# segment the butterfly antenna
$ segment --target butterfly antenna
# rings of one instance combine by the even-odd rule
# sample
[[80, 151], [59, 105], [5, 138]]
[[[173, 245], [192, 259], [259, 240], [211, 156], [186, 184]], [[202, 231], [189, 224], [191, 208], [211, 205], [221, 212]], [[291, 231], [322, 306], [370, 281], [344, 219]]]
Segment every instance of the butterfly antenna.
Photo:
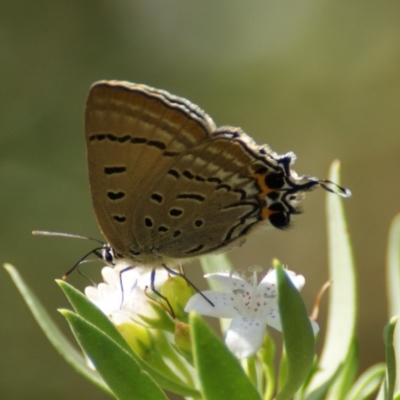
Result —
[[63, 281], [64, 280], [66, 280], [69, 275], [76, 269], [77, 269], [80, 274], [85, 277], [87, 277], [85, 275], [81, 273], [79, 269], [79, 265], [85, 261], [91, 254], [94, 254], [100, 258], [101, 258], [101, 254], [100, 252], [103, 248], [104, 247], [100, 247], [92, 250], [84, 256], [69, 270], [62, 276]]
[[342, 197], [347, 198], [351, 196], [352, 194], [350, 190], [346, 188], [342, 187], [335, 183], [329, 180], [318, 180], [319, 185], [324, 189], [329, 192], [340, 195]]
[[66, 280], [69, 275], [76, 269], [80, 275], [86, 278], [93, 283], [89, 278], [80, 271], [79, 267], [86, 259], [86, 258], [92, 254], [94, 254], [100, 259], [104, 259], [103, 254], [102, 256], [101, 250], [104, 250], [105, 243], [97, 239], [91, 237], [74, 234], [58, 232], [44, 231], [39, 230], [35, 230], [31, 233], [36, 236], [51, 236], [72, 238], [79, 239], [89, 240], [94, 241], [102, 245], [102, 247], [96, 248], [92, 250], [84, 256], [69, 270], [62, 276], [62, 280]]
[[64, 237], [82, 239], [94, 241], [103, 245], [105, 244], [105, 243], [97, 239], [85, 236], [73, 234], [56, 232], [34, 230], [33, 229], [32, 234], [36, 236], [51, 236]]

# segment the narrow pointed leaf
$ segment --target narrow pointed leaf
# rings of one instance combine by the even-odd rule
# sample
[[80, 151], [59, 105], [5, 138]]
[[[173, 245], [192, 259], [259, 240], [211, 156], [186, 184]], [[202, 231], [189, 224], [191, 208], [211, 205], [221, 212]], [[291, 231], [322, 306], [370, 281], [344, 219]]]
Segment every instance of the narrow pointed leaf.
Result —
[[384, 377], [385, 373], [385, 365], [382, 363], [373, 366], [363, 373], [358, 379], [346, 397], [346, 400], [360, 400], [369, 399], [372, 394], [377, 391]]
[[[353, 339], [357, 314], [356, 303], [356, 288], [355, 269], [350, 241], [349, 237], [341, 197], [327, 193], [328, 248], [329, 258], [329, 273], [333, 283], [329, 291], [329, 304], [326, 337], [319, 364], [320, 372], [316, 373], [309, 386], [309, 392], [317, 389], [330, 380], [345, 361], [350, 349]], [[332, 163], [329, 179], [336, 183], [340, 183], [339, 174], [339, 162]]]
[[[307, 393], [304, 397], [305, 400], [322, 400], [326, 399], [327, 393], [334, 385], [339, 376], [342, 372], [344, 365], [343, 365], [337, 369], [336, 372], [328, 381], [324, 382], [324, 384], [320, 386], [315, 390], [310, 393]], [[303, 397], [300, 398], [303, 399]]]
[[391, 317], [396, 315], [400, 315], [400, 241], [400, 214], [394, 218], [390, 228], [388, 244], [387, 257], [388, 268], [387, 275], [387, 282], [389, 306], [389, 316]]
[[[389, 317], [400, 315], [400, 213], [394, 219], [391, 225], [389, 236], [389, 241], [387, 253], [387, 291], [388, 295]], [[400, 365], [400, 329], [396, 329], [394, 332], [393, 342], [395, 350], [395, 360], [397, 365]], [[400, 373], [396, 373], [395, 392], [400, 392]]]
[[387, 369], [386, 367], [385, 388], [385, 400], [393, 399], [395, 386], [396, 376], [396, 358], [394, 346], [393, 342], [395, 329], [398, 319], [397, 315], [396, 317], [393, 317], [385, 327], [384, 332], [384, 337], [386, 357]]
[[264, 338], [263, 345], [261, 349], [257, 353], [258, 358], [260, 359], [265, 377], [265, 387], [263, 391], [263, 400], [271, 400], [272, 396], [275, 389], [276, 383], [274, 364], [275, 354], [276, 353], [275, 344], [271, 336], [267, 333]]
[[133, 358], [132, 355], [120, 346], [96, 327], [78, 315], [68, 310], [63, 310], [62, 313], [67, 320], [78, 342], [93, 364], [115, 395], [118, 400], [168, 400], [161, 389], [155, 382], [140, 366]]
[[282, 389], [278, 395], [276, 400], [290, 399], [299, 389], [305, 380], [312, 367], [315, 353], [315, 344], [313, 331], [306, 308], [300, 294], [280, 265], [276, 268], [278, 281], [278, 301], [282, 324], [287, 367], [287, 379]]
[[45, 309], [36, 296], [24, 281], [18, 271], [11, 264], [5, 264], [4, 267], [11, 277], [37, 322], [53, 346], [65, 360], [69, 364], [80, 374], [95, 385], [105, 392], [111, 394], [110, 390], [99, 374], [88, 367], [87, 363], [81, 353], [76, 350], [67, 339], [53, 321]]
[[198, 315], [191, 313], [190, 318], [193, 346], [193, 350], [196, 369], [199, 377], [202, 392], [204, 400], [219, 400], [223, 399], [236, 400], [262, 400], [256, 389], [244, 372], [239, 362], [223, 343], [211, 330]]
[[333, 400], [345, 398], [354, 382], [357, 374], [358, 364], [358, 346], [355, 337], [344, 362], [338, 370], [337, 374], [329, 387], [327, 394], [323, 399], [329, 399]]

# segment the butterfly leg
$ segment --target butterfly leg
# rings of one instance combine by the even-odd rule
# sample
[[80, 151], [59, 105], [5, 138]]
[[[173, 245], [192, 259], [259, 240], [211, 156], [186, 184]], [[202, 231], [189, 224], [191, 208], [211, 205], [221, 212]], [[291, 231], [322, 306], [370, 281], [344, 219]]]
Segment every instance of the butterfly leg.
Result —
[[[121, 295], [121, 300], [120, 309], [122, 308], [124, 301], [124, 290], [122, 276], [123, 273], [133, 269], [134, 268], [136, 268], [133, 266], [129, 266], [119, 271], [119, 280], [121, 291], [122, 297]], [[133, 285], [136, 286], [136, 285], [137, 284]]]
[[153, 292], [167, 303], [169, 310], [170, 308], [171, 316], [174, 320], [175, 318], [175, 314], [171, 305], [168, 299], [158, 291], [155, 287], [155, 278], [156, 270], [154, 267], [151, 272], [150, 285], [151, 289]]

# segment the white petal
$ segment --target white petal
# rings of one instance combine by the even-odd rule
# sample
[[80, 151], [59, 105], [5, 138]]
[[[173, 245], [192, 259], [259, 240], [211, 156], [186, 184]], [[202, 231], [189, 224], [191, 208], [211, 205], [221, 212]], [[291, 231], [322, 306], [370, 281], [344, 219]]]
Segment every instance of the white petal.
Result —
[[301, 275], [297, 275], [292, 277], [290, 276], [292, 282], [299, 292], [304, 286], [305, 284], [305, 278]]
[[101, 300], [101, 308], [105, 314], [109, 315], [112, 311], [117, 310], [121, 307], [122, 301], [123, 299], [121, 290], [114, 287], [110, 285], [104, 283], [100, 283], [97, 288], [99, 292]]
[[263, 278], [260, 283], [260, 285], [267, 283], [274, 284], [276, 284], [276, 270], [274, 269], [270, 269], [267, 273]]
[[114, 268], [110, 267], [107, 266], [107, 267], [102, 268], [101, 272], [104, 282], [110, 285], [115, 286], [119, 285], [119, 275]]
[[221, 286], [221, 290], [225, 291], [230, 293], [231, 292], [238, 289], [247, 291], [251, 290], [252, 286], [245, 280], [234, 274], [228, 273], [215, 273], [211, 274], [208, 274], [204, 276], [206, 279], [210, 279], [216, 282]]
[[[297, 276], [295, 272], [289, 270], [285, 270], [286, 273], [292, 282], [293, 284], [297, 289], [299, 291], [302, 289], [305, 283], [305, 279], [302, 275], [298, 275]], [[270, 285], [275, 286], [277, 281], [276, 271], [277, 270], [273, 269], [266, 274], [262, 280], [259, 285], [259, 287], [267, 287]]]
[[232, 295], [226, 293], [208, 290], [210, 291], [201, 292], [213, 303], [213, 306], [208, 302], [198, 293], [191, 297], [186, 305], [185, 310], [187, 312], [191, 311], [195, 311], [200, 314], [213, 317], [224, 318], [233, 318], [238, 315], [235, 305], [234, 299]]
[[84, 291], [86, 296], [91, 302], [96, 303], [100, 301], [99, 294], [97, 288], [93, 286], [89, 286], [84, 289]]
[[124, 323], [130, 322], [132, 321], [132, 317], [130, 315], [119, 310], [114, 312], [110, 315], [110, 318], [112, 321], [114, 325], [120, 325]]
[[261, 346], [266, 329], [266, 323], [260, 320], [242, 317], [237, 317], [233, 319], [228, 331], [225, 341], [229, 349], [240, 359], [248, 357], [255, 353]]
[[149, 299], [142, 289], [137, 287], [131, 295], [125, 301], [121, 311], [128, 315], [134, 319], [136, 315], [142, 316], [146, 316], [148, 318], [155, 318], [156, 314], [153, 308], [150, 303]]
[[320, 330], [319, 325], [318, 323], [310, 319], [311, 324], [313, 329], [314, 336], [318, 334], [319, 330]]
[[275, 307], [270, 310], [268, 315], [266, 318], [266, 319], [268, 326], [272, 327], [277, 330], [281, 332], [282, 330], [282, 325], [280, 315], [278, 311], [278, 306], [276, 303]]
[[115, 300], [114, 291], [108, 284], [101, 283], [96, 287], [85, 287], [85, 293], [91, 302], [95, 304], [104, 314], [108, 315], [116, 309], [115, 304], [116, 304]]

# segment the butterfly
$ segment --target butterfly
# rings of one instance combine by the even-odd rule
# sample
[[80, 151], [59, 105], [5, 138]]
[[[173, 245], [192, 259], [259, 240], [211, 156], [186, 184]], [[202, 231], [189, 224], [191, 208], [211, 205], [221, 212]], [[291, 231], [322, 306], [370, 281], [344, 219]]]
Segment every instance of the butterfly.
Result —
[[279, 156], [266, 145], [257, 145], [252, 138], [239, 128], [228, 126], [217, 127], [209, 115], [188, 100], [149, 86], [121, 81], [99, 81], [92, 85], [86, 102], [85, 115], [85, 133], [90, 187], [93, 205], [99, 226], [108, 243], [105, 258], [129, 260], [132, 264], [149, 266], [153, 268], [174, 266], [187, 259], [213, 253], [219, 253], [243, 244], [250, 235], [261, 227], [268, 226], [284, 229], [290, 225], [292, 215], [297, 214], [305, 193], [317, 187], [348, 197], [351, 192], [329, 181], [299, 175], [291, 168], [296, 156], [291, 152]]

